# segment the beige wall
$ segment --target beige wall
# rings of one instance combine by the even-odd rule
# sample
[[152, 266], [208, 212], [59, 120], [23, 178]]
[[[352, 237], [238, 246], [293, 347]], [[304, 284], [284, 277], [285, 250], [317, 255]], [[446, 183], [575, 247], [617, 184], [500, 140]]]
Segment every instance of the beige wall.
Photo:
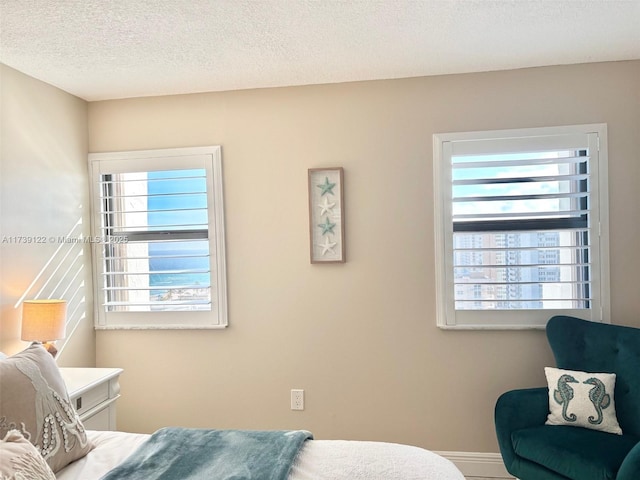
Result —
[[[492, 409], [498, 394], [510, 388], [543, 385], [543, 367], [553, 362], [542, 331], [441, 331], [435, 321], [432, 133], [606, 122], [609, 127], [612, 322], [640, 327], [638, 284], [640, 260], [636, 244], [640, 234], [637, 206], [640, 202], [640, 61], [383, 81], [108, 101], [89, 104], [90, 152], [222, 144], [226, 209], [230, 327], [222, 331], [101, 331], [97, 333], [97, 365], [124, 367], [119, 414], [119, 429], [148, 432], [167, 424], [219, 428], [307, 428], [318, 438], [368, 439], [410, 443], [437, 450], [496, 452]], [[345, 170], [347, 263], [342, 265], [309, 265], [308, 243], [307, 168], [341, 165]], [[289, 389], [306, 389], [306, 409], [300, 413], [289, 410]]]
[[0, 64], [0, 350], [12, 354], [28, 345], [20, 340], [21, 300], [36, 298], [63, 298], [68, 300], [67, 340], [58, 342], [59, 351], [58, 364], [65, 366], [91, 366], [95, 364], [95, 336], [93, 331], [92, 298], [89, 249], [79, 244], [59, 243], [58, 236], [76, 238], [88, 233], [87, 141], [87, 103], [60, 90]]
[[[640, 258], [634, 244], [640, 236], [637, 206], [640, 201], [640, 61], [399, 80], [110, 101], [89, 104], [89, 145], [87, 149], [87, 103], [0, 64], [0, 240], [16, 237], [40, 238], [44, 243], [25, 245], [9, 240], [0, 242], [0, 349], [11, 354], [27, 345], [20, 341], [20, 298], [64, 297], [70, 301], [69, 337], [58, 360], [61, 365], [93, 366], [95, 358], [88, 248], [58, 243], [57, 237], [88, 235], [86, 152], [219, 144], [223, 146], [227, 232], [230, 327], [223, 331], [171, 331], [97, 332], [97, 364], [125, 368], [119, 412], [119, 428], [146, 432], [167, 424], [224, 428], [308, 428], [319, 438], [371, 439], [411, 443], [437, 450], [496, 452], [491, 413], [497, 395], [508, 388], [543, 385], [542, 366], [553, 363], [542, 332], [449, 332], [435, 328], [432, 190], [432, 133], [441, 132], [605, 122], [609, 127], [612, 322], [640, 327], [637, 280]], [[344, 166], [348, 263], [342, 265], [309, 265], [306, 169], [320, 166]], [[306, 411], [293, 413], [288, 407], [290, 388], [306, 389]]]

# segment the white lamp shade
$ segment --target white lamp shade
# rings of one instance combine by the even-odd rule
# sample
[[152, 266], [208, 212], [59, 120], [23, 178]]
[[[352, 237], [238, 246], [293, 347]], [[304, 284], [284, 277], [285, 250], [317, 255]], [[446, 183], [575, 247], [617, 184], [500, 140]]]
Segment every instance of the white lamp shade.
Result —
[[65, 328], [67, 304], [65, 300], [48, 300], [28, 300], [23, 302], [22, 307], [22, 330], [21, 339], [27, 341], [32, 341], [45, 342], [65, 338]]

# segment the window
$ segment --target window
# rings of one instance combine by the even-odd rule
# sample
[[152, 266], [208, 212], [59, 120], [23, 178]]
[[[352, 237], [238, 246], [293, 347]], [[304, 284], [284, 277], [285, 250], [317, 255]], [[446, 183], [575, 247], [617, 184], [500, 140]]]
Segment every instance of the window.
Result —
[[145, 151], [100, 153], [89, 155], [92, 195], [92, 235], [96, 305], [96, 328], [219, 328], [227, 325], [225, 253], [221, 161], [219, 146]]
[[437, 323], [442, 328], [543, 328], [550, 316], [562, 314], [598, 321], [608, 320], [608, 250], [606, 124], [434, 135], [434, 178], [436, 231]]

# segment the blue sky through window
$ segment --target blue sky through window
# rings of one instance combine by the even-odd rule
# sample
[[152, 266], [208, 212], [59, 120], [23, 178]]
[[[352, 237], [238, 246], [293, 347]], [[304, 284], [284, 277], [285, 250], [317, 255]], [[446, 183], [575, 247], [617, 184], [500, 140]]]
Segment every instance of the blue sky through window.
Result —
[[[206, 171], [202, 169], [158, 171], [150, 172], [147, 177], [148, 209], [148, 225], [150, 230], [208, 230], [206, 182]], [[150, 284], [157, 287], [183, 285], [197, 285], [205, 287], [210, 285], [209, 263], [209, 244], [207, 239], [200, 240], [156, 242], [149, 243], [150, 262], [149, 266], [150, 272], [165, 272], [151, 274]], [[163, 293], [163, 289], [151, 292], [157, 295]]]
[[[561, 212], [566, 209], [567, 203], [561, 199], [532, 199], [480, 201], [474, 199], [467, 202], [463, 201], [465, 197], [490, 197], [551, 194], [571, 191], [571, 180], [549, 180], [547, 181], [515, 181], [511, 182], [463, 185], [456, 185], [452, 187], [453, 198], [462, 200], [453, 203], [453, 215], [499, 213]], [[568, 168], [560, 163], [553, 163], [553, 159], [574, 156], [574, 151], [553, 151], [511, 154], [476, 155], [472, 156], [452, 156], [452, 181], [487, 179], [505, 179], [510, 178], [525, 179], [529, 178], [562, 175]], [[549, 163], [536, 164], [491, 166], [492, 162], [498, 162], [528, 160], [537, 160], [540, 159], [550, 159]], [[467, 163], [482, 163], [485, 165], [466, 168], [454, 168]]]
[[[202, 169], [156, 171], [148, 173], [148, 225], [150, 230], [207, 230], [208, 226], [207, 198], [206, 189], [206, 171]], [[208, 240], [184, 242], [157, 242], [150, 245], [151, 254], [160, 254], [164, 252], [178, 250], [185, 253], [193, 252], [208, 254]]]

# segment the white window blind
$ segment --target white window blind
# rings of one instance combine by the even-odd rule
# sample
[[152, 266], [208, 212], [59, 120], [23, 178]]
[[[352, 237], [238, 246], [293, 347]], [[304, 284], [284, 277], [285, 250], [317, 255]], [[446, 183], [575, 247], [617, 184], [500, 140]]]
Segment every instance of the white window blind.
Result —
[[133, 152], [120, 152], [90, 155], [93, 183], [93, 225], [95, 237], [105, 240], [94, 247], [98, 305], [97, 328], [204, 328], [226, 326], [226, 280], [225, 275], [221, 169], [218, 147], [194, 149], [179, 149]]
[[606, 205], [606, 155], [600, 150], [605, 126], [584, 126], [461, 134], [435, 135], [434, 149], [438, 173], [436, 187], [438, 198], [436, 215], [440, 224], [437, 240], [439, 257], [438, 286], [442, 299], [439, 309], [438, 325], [445, 327], [542, 327], [553, 314], [562, 313], [597, 320], [603, 320], [603, 309], [607, 303], [603, 283], [608, 277], [606, 246], [608, 242], [603, 237], [602, 205]]
[[211, 289], [209, 261], [206, 169], [103, 174], [100, 182], [102, 206], [102, 236], [112, 238], [112, 242], [105, 243], [104, 288], [106, 292], [105, 308], [109, 311], [125, 311], [211, 309]]

